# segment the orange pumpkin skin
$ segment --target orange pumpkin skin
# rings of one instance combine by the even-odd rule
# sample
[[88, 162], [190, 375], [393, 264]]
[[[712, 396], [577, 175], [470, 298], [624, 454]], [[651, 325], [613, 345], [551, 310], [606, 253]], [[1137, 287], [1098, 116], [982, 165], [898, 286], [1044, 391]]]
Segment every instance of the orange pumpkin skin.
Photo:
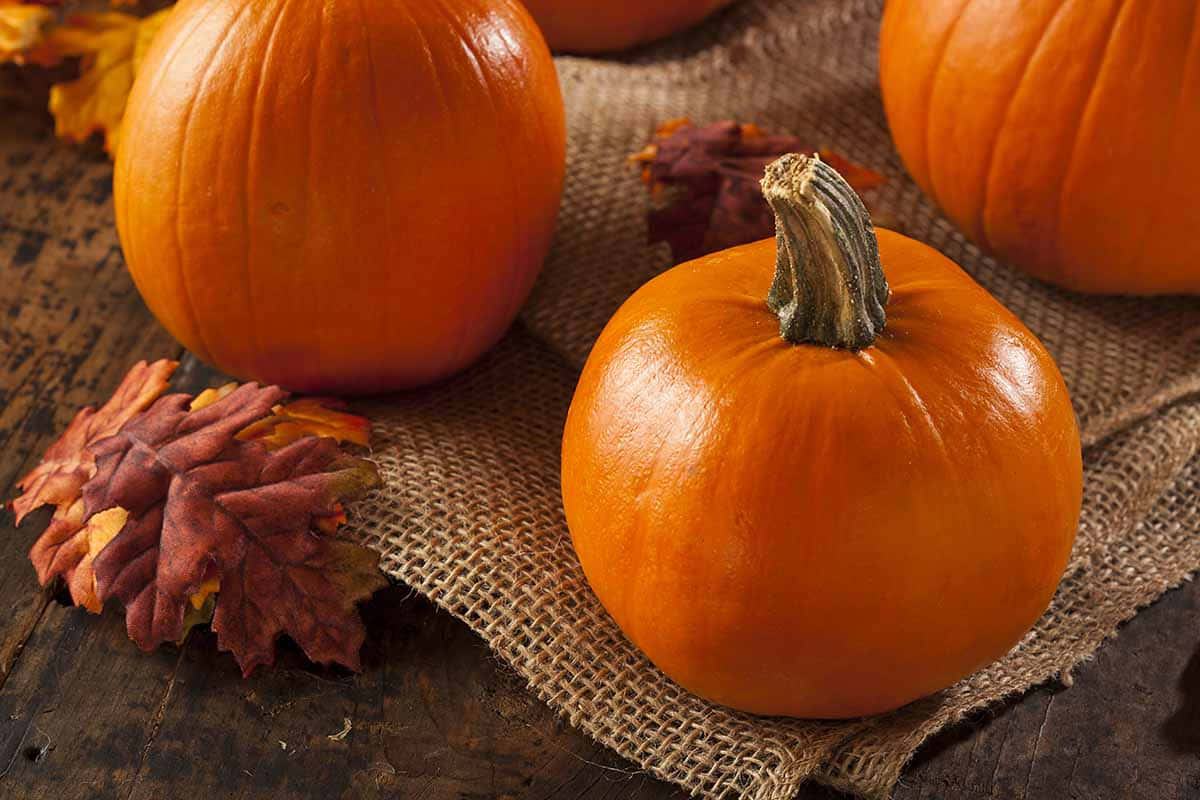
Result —
[[281, 384], [294, 390], [360, 393], [402, 388], [439, 379], [468, 365], [502, 336], [531, 288], [549, 246], [561, 193], [565, 162], [565, 121], [553, 60], [534, 22], [515, 0], [368, 0], [336, 4], [319, 0], [184, 0], [155, 40], [132, 91], [114, 177], [117, 223], [130, 272], [153, 314], [190, 350], [234, 376]]
[[1018, 4], [977, 0], [888, 0], [882, 25], [880, 63], [883, 97], [895, 144], [916, 182], [971, 239], [1045, 280], [1077, 290], [1147, 294], [1200, 291], [1200, 206], [1194, 198], [1200, 179], [1200, 33], [1194, 0], [1040, 0]]
[[879, 249], [892, 292], [886, 327], [873, 346], [859, 352], [788, 343], [779, 337], [779, 321], [762, 301], [772, 280], [776, 243], [768, 240], [725, 251], [674, 268], [645, 285], [614, 315], [589, 356], [569, 412], [562, 449], [562, 495], [572, 539], [589, 582], [617, 623], [657, 666], [685, 687], [716, 702], [752, 712], [841, 719], [888, 710], [951, 684], [1006, 652], [1043, 612], [1060, 579], [1073, 542], [1081, 501], [1081, 451], [1075, 419], [1061, 375], [1040, 343], [1020, 322], [943, 255], [906, 237], [879, 229]]
[[693, 26], [717, 10], [730, 4], [734, 0], [659, 0], [655, 3], [644, 0], [525, 0], [525, 5], [540, 25], [552, 50], [585, 53], [597, 53], [624, 49], [652, 41]]

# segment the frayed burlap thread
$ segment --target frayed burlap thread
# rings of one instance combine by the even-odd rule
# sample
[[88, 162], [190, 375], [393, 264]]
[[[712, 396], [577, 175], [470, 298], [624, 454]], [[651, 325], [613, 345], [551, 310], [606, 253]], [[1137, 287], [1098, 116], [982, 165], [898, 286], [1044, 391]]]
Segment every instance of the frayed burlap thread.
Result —
[[[811, 779], [872, 798], [885, 798], [920, 742], [963, 716], [1057, 676], [1064, 678], [1138, 609], [1200, 567], [1200, 403], [1188, 398], [1200, 388], [1200, 303], [1191, 298], [1087, 298], [1044, 286], [984, 255], [952, 227], [907, 179], [889, 141], [875, 77], [879, 0], [745, 0], [697, 30], [619, 60], [557, 59], [569, 116], [568, 178], [557, 238], [542, 278], [514, 331], [476, 367], [442, 385], [361, 405], [376, 425], [375, 444], [386, 485], [363, 504], [357, 528], [382, 554], [384, 568], [465, 621], [549, 703], [573, 724], [647, 771], [703, 797], [785, 800]], [[569, 542], [559, 498], [559, 439], [579, 367], [607, 318], [640, 284], [669, 265], [665, 248], [646, 246], [645, 189], [624, 162], [664, 119], [687, 115], [701, 122], [735, 117], [830, 147], [889, 176], [888, 184], [869, 200], [910, 234], [945, 252], [1023, 318], [1057, 358], [1072, 393], [1085, 443], [1085, 500], [1077, 543], [1060, 589], [1042, 620], [1007, 656], [949, 689], [886, 716], [840, 723], [757, 717], [713, 705], [681, 689], [659, 672], [623, 637], [588, 588]]]

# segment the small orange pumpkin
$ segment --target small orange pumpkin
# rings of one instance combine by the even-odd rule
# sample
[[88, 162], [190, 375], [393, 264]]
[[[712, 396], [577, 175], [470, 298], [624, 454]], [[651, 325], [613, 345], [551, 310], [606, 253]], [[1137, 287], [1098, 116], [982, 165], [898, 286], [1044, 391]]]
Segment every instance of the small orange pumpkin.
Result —
[[862, 203], [837, 173], [817, 159], [787, 155], [769, 167], [763, 189], [777, 216], [778, 242], [767, 240], [720, 252], [671, 269], [636, 291], [609, 322], [590, 354], [569, 411], [562, 448], [562, 498], [573, 543], [591, 587], [625, 633], [671, 678], [704, 697], [748, 712], [842, 719], [885, 711], [942, 688], [1005, 653], [1043, 612], [1065, 568], [1080, 513], [1082, 472], [1079, 434], [1065, 384], [1047, 351], [1015, 317], [949, 260], [923, 244], [886, 230], [874, 231]]
[[1149, 294], [1200, 291], [1200, 208], [1195, 189], [1200, 179], [1200, 38], [1195, 0], [1117, 0], [1001, 2], [978, 0], [888, 0], [882, 24], [880, 66], [883, 99], [896, 146], [915, 181], [971, 239], [1045, 280], [1081, 291]]
[[184, 0], [155, 39], [130, 96], [114, 178], [117, 222], [129, 269], [146, 302], [164, 326], [191, 350], [228, 373], [306, 391], [358, 393], [401, 388], [436, 380], [469, 364], [501, 337], [527, 296], [549, 247], [565, 169], [565, 122], [553, 60], [536, 25], [516, 0], [360, 0], [346, 4], [321, 0]]
[[525, 4], [544, 32], [551, 48], [556, 51], [592, 53], [620, 50], [651, 41], [692, 26], [734, 0], [525, 0]]

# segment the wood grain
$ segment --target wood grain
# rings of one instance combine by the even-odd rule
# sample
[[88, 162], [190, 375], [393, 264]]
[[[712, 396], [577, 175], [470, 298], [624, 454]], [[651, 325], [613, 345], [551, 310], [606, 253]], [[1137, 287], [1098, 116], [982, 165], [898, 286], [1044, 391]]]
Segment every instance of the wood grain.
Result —
[[[243, 681], [230, 656], [216, 652], [214, 635], [199, 630], [184, 645], [141, 654], [128, 640], [116, 608], [97, 618], [61, 604], [63, 594], [39, 590], [25, 553], [48, 516], [44, 511], [14, 530], [10, 512], [0, 512], [0, 621], [0, 797], [145, 800], [186, 796], [236, 798], [494, 798], [652, 800], [684, 797], [563, 724], [462, 624], [401, 585], [382, 592], [363, 609], [370, 630], [362, 675], [314, 667], [285, 642], [278, 667]], [[54, 144], [43, 108], [45, 82], [0, 67], [0, 482], [4, 497], [81, 404], [104, 400], [132, 361], [180, 352], [142, 306], [124, 270], [111, 220], [110, 166], [98, 148]], [[896, 799], [1200, 798], [1200, 589], [1189, 583], [1137, 617], [1077, 673], [1074, 688], [1045, 687], [946, 732], [923, 749], [896, 792]], [[176, 377], [176, 387], [194, 390], [220, 379], [206, 367], [188, 359]], [[839, 797], [826, 789], [804, 790], [802, 800]]]

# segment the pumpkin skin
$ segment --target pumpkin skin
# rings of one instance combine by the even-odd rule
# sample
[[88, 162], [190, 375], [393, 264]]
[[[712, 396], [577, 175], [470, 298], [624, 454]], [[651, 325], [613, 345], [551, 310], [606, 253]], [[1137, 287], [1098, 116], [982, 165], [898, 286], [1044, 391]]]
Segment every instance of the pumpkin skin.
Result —
[[873, 345], [858, 352], [785, 342], [779, 321], [762, 300], [771, 285], [777, 251], [774, 239], [734, 248], [674, 268], [641, 287], [611, 319], [588, 358], [568, 415], [562, 449], [562, 492], [568, 526], [588, 582], [623, 631], [657, 666], [681, 685], [713, 701], [751, 712], [843, 719], [885, 711], [945, 687], [1006, 652], [1045, 610], [1068, 560], [1080, 511], [1082, 471], [1078, 430], [1065, 386], [1049, 354], [1021, 323], [949, 260], [926, 246], [890, 231], [878, 230], [879, 251], [892, 291], [885, 328]]
[[651, 41], [691, 27], [719, 9], [730, 4], [734, 0], [660, 0], [654, 3], [643, 0], [525, 0], [525, 4], [542, 29], [551, 48], [556, 51], [594, 53], [621, 50]]
[[1194, 192], [1200, 175], [1200, 26], [1194, 25], [1195, 0], [1040, 0], [1015, 4], [980, 0], [887, 0], [881, 35], [880, 70], [884, 103], [897, 149], [917, 183], [971, 239], [1045, 280], [1080, 291], [1149, 294], [1200, 291], [1200, 208]]
[[501, 337], [531, 288], [549, 247], [565, 170], [565, 120], [554, 64], [535, 22], [515, 0], [364, 0], [347, 4], [316, 0], [183, 0], [152, 45], [129, 100], [115, 172], [116, 218], [128, 266], [144, 299], [163, 325], [192, 352], [228, 373], [304, 391], [363, 393], [403, 388], [433, 381], [467, 366]]

